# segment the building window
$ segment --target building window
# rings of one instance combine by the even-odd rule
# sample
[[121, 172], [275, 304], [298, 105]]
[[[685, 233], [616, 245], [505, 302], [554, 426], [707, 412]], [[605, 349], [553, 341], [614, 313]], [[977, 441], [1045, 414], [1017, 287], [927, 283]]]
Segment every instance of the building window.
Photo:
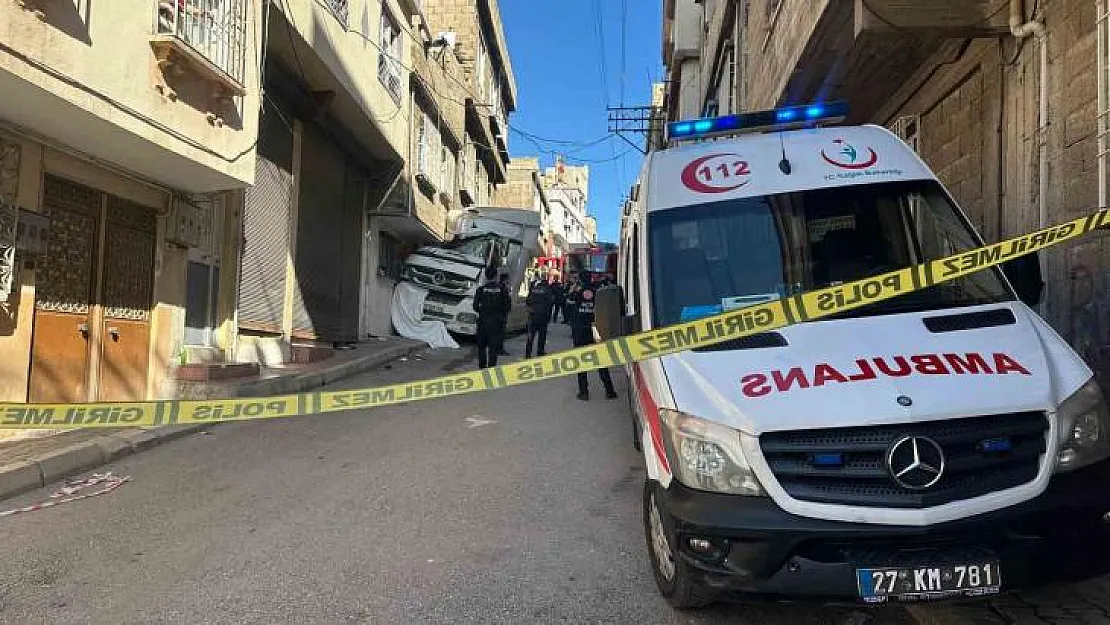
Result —
[[457, 155], [446, 145], [442, 145], [440, 151], [440, 192], [449, 203], [453, 201], [455, 185], [455, 174]]
[[247, 37], [247, 0], [158, 0], [155, 27], [157, 35], [169, 35], [182, 42], [240, 85], [244, 85], [244, 78]]
[[213, 334], [217, 323], [219, 272], [218, 265], [190, 260], [187, 265], [184, 344], [196, 346], [214, 346]]
[[439, 162], [440, 136], [438, 129], [433, 119], [421, 108], [416, 120], [417, 124], [417, 175], [424, 183], [429, 185], [434, 189], [442, 188]]
[[477, 48], [477, 66], [475, 74], [476, 86], [478, 92], [479, 98], [482, 102], [486, 102], [486, 76], [489, 69], [489, 61], [486, 47], [483, 37], [479, 35]]
[[402, 42], [400, 29], [383, 4], [383, 10], [381, 18], [380, 47], [378, 66], [378, 78], [397, 104], [400, 105], [402, 97], [402, 77], [401, 70]]
[[403, 247], [400, 241], [389, 234], [385, 232], [380, 232], [380, 241], [378, 259], [379, 264], [378, 269], [378, 275], [385, 278], [396, 281], [400, 280], [403, 268]]
[[326, 5], [345, 28], [348, 26], [349, 13], [348, 0], [325, 0]]

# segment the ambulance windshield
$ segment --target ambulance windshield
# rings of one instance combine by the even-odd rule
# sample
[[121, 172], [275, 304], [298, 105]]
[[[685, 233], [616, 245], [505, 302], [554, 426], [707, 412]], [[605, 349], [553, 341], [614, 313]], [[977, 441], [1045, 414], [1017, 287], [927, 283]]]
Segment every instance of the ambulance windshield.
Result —
[[[848, 282], [964, 251], [978, 246], [970, 229], [935, 181], [912, 181], [809, 190], [770, 196], [742, 198], [658, 211], [649, 220], [654, 321], [657, 326], [688, 320], [804, 291]], [[996, 270], [991, 269], [845, 313], [854, 317], [994, 303], [1015, 299]]]

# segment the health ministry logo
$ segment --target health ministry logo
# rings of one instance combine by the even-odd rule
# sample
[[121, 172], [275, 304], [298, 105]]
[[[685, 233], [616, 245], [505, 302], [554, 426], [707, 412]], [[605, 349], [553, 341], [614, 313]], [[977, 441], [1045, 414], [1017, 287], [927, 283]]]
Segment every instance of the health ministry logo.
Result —
[[870, 168], [878, 162], [878, 156], [874, 149], [866, 147], [867, 156], [866, 160], [861, 160], [861, 155], [857, 148], [843, 139], [838, 138], [833, 141], [836, 147], [835, 157], [829, 155], [825, 149], [821, 149], [821, 156], [827, 163], [843, 169], [860, 170]]

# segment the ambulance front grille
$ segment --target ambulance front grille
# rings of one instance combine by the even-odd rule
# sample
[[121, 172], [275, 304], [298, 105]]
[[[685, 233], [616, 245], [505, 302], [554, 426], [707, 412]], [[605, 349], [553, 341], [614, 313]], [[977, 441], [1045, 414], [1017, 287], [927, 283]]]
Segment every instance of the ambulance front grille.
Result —
[[[1044, 412], [1023, 412], [961, 419], [891, 425], [771, 432], [760, 436], [761, 449], [770, 468], [782, 488], [794, 499], [822, 503], [872, 507], [905, 508], [925, 508], [976, 497], [1028, 483], [1037, 476], [1041, 459], [1046, 450], [1048, 422]], [[887, 452], [894, 443], [906, 435], [926, 437], [938, 443], [945, 456], [945, 469], [936, 485], [920, 490], [911, 490], [896, 483], [886, 465]]]

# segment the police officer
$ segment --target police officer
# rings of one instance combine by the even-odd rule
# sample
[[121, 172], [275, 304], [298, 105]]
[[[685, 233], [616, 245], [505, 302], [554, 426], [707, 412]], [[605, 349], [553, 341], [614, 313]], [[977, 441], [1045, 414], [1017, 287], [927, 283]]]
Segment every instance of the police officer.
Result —
[[[596, 287], [587, 271], [579, 275], [579, 282], [567, 296], [567, 306], [571, 316], [570, 320], [573, 345], [579, 347], [594, 344], [593, 328]], [[607, 399], [615, 399], [617, 395], [608, 368], [600, 368], [598, 373], [605, 388]], [[587, 376], [586, 372], [579, 372], [577, 376], [579, 391], [577, 398], [587, 402], [589, 398]]]
[[[498, 355], [505, 356], [510, 355], [508, 351], [504, 348], [504, 338], [506, 334], [506, 331], [509, 309], [507, 309], [501, 323], [501, 342], [497, 352]], [[509, 283], [509, 273], [500, 273], [499, 282], [506, 292], [508, 294], [510, 290]], [[510, 306], [511, 308], [511, 294], [510, 297]]]
[[[561, 281], [556, 277], [551, 284], [550, 288], [552, 297], [552, 311], [551, 322], [558, 322], [559, 314], [563, 309], [565, 301], [565, 288]], [[565, 311], [563, 317], [565, 323]]]
[[537, 356], [544, 356], [545, 352], [547, 332], [554, 300], [554, 294], [551, 287], [545, 279], [539, 279], [532, 284], [526, 302], [529, 309], [529, 318], [525, 357], [530, 358], [532, 354], [533, 342], [538, 336], [537, 349]]
[[507, 288], [497, 281], [497, 269], [491, 266], [485, 269], [486, 283], [477, 289], [474, 300], [473, 309], [478, 315], [476, 342], [478, 350], [478, 362], [480, 369], [495, 366], [504, 338], [504, 324], [511, 307], [511, 299]]

